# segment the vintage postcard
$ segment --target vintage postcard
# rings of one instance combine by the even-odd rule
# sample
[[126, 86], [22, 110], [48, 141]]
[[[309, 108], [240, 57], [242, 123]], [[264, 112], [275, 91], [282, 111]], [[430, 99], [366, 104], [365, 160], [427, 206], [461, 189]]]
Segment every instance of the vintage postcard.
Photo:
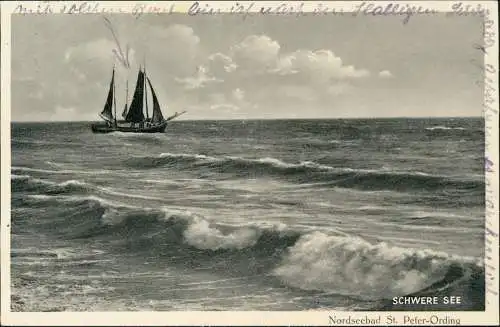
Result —
[[214, 2], [98, 2], [1, 2], [1, 45], [2, 325], [453, 325], [498, 324], [498, 22], [496, 1], [480, 1]]

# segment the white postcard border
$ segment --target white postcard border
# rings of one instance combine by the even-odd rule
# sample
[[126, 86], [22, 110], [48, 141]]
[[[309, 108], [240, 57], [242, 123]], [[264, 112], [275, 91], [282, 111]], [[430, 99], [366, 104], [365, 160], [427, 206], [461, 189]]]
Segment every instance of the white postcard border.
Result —
[[[499, 190], [498, 183], [499, 178], [498, 123], [499, 118], [498, 109], [498, 5], [496, 1], [411, 1], [407, 2], [371, 1], [364, 4], [387, 8], [387, 4], [398, 4], [402, 7], [411, 8], [421, 7], [440, 12], [451, 12], [456, 4], [471, 5], [471, 9], [484, 8], [489, 11], [487, 28], [484, 39], [489, 39], [493, 45], [483, 48], [486, 52], [484, 65], [485, 77], [485, 127], [487, 140], [485, 154], [488, 164], [486, 171], [486, 195], [487, 199], [485, 236], [486, 240], [485, 272], [486, 278], [486, 310], [482, 312], [384, 312], [369, 311], [365, 312], [320, 311], [278, 312], [263, 311], [169, 312], [52, 312], [42, 313], [10, 312], [10, 109], [10, 81], [11, 33], [10, 16], [13, 12], [23, 10], [23, 14], [51, 14], [46, 11], [48, 5], [54, 14], [60, 13], [76, 15], [90, 13], [131, 13], [138, 16], [149, 12], [156, 13], [168, 13], [173, 7], [175, 12], [187, 12], [194, 2], [129, 2], [111, 1], [83, 2], [87, 5], [82, 8], [82, 2], [46, 2], [1, 2], [1, 194], [1, 323], [7, 325], [49, 325], [53, 326], [70, 325], [88, 326], [95, 325], [328, 325], [333, 324], [331, 317], [338, 319], [352, 319], [341, 325], [378, 325], [371, 322], [353, 319], [380, 319], [379, 325], [387, 325], [388, 316], [396, 318], [399, 325], [403, 324], [405, 315], [430, 320], [413, 325], [441, 324], [435, 319], [459, 319], [461, 325], [499, 324], [498, 303], [499, 278], [498, 273], [499, 240], [498, 201]], [[213, 13], [235, 11], [236, 1], [203, 1], [198, 8], [213, 9]], [[257, 1], [249, 12], [257, 13], [261, 7], [300, 8], [302, 2]], [[326, 1], [321, 3], [328, 7], [349, 13], [365, 1]], [[303, 2], [302, 11], [307, 12], [313, 10], [318, 2], [314, 1]], [[411, 12], [406, 15], [401, 12], [402, 24], [406, 16], [411, 21]], [[252, 2], [238, 1], [245, 8]], [[300, 19], [300, 12], [288, 12]], [[358, 12], [359, 17], [370, 13]], [[240, 14], [245, 14], [243, 9]]]

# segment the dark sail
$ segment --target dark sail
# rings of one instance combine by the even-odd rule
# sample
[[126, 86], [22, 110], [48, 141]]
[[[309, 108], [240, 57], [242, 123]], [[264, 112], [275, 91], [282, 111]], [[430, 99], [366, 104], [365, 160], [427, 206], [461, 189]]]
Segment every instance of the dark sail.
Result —
[[138, 74], [137, 82], [136, 87], [130, 107], [125, 119], [127, 122], [131, 122], [136, 123], [144, 121], [143, 105], [144, 89], [144, 74], [141, 69]]
[[127, 115], [128, 107], [128, 80], [127, 78], [126, 86], [126, 90], [125, 103], [124, 108], [122, 114], [122, 118], [125, 119]]
[[105, 119], [111, 121], [113, 120], [113, 116], [112, 109], [114, 94], [114, 78], [115, 72], [113, 68], [112, 78], [110, 84], [109, 90], [106, 102], [103, 111], [99, 114]]
[[152, 120], [151, 118], [152, 123], [160, 123], [164, 121], [164, 118], [156, 95], [149, 78], [147, 78], [152, 95], [153, 99], [153, 109]]
[[122, 114], [122, 117], [125, 119], [127, 115], [127, 104], [125, 104], [124, 107]]

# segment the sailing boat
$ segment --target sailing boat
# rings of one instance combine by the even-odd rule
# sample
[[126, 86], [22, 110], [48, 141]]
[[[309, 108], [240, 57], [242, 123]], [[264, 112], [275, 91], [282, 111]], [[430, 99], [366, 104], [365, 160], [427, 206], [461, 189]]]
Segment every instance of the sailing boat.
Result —
[[[173, 115], [165, 119], [161, 110], [159, 102], [151, 82], [146, 73], [146, 69], [139, 68], [136, 86], [132, 101], [128, 108], [128, 86], [127, 89], [126, 101], [122, 115], [123, 120], [118, 121], [116, 113], [115, 69], [113, 66], [113, 71], [107, 98], [103, 110], [99, 114], [100, 118], [106, 122], [103, 123], [92, 124], [91, 128], [94, 133], [108, 133], [118, 131], [122, 132], [143, 133], [163, 133], [165, 130], [169, 121], [185, 113], [186, 111], [179, 113], [177, 112]], [[152, 95], [153, 109], [152, 116], [149, 118], [148, 106], [147, 87], [148, 85]], [[146, 116], [144, 116], [144, 106], [146, 110]]]

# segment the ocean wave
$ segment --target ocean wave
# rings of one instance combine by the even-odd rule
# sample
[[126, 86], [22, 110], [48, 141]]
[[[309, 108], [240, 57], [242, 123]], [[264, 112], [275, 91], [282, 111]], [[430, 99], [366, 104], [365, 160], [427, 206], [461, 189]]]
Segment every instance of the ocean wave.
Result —
[[37, 140], [27, 139], [26, 140], [13, 138], [11, 140], [12, 149], [15, 150], [19, 149], [20, 150], [25, 149], [23, 150], [32, 149], [39, 150], [37, 149], [51, 150], [65, 148], [73, 148], [76, 146], [89, 146], [88, 144], [77, 142], [54, 142]]
[[456, 127], [438, 126], [435, 126], [426, 128], [425, 129], [430, 131], [437, 130], [466, 130], [466, 128], [460, 127]]
[[[65, 222], [72, 228], [65, 230], [72, 239], [103, 238], [112, 239], [117, 251], [125, 251], [141, 255], [146, 252], [150, 257], [191, 268], [210, 265], [215, 272], [239, 275], [265, 274], [276, 279], [278, 283], [297, 289], [358, 297], [364, 300], [378, 300], [437, 289], [444, 294], [455, 295], [458, 283], [478, 284], [477, 278], [484, 274], [481, 259], [450, 255], [442, 252], [398, 247], [384, 242], [370, 242], [360, 237], [339, 232], [310, 231], [293, 229], [284, 224], [264, 224], [252, 223], [241, 225], [220, 224], [188, 211], [165, 208], [141, 208], [113, 202], [94, 196], [46, 196], [42, 201], [49, 201], [53, 207], [57, 202], [71, 201], [75, 204], [69, 207], [76, 212], [86, 212], [85, 223]], [[68, 214], [65, 219], [72, 219], [72, 215]], [[77, 219], [83, 220], [80, 214]]]
[[302, 236], [290, 249], [285, 259], [273, 272], [288, 284], [304, 289], [329, 291], [338, 294], [354, 296], [370, 299], [390, 298], [394, 296], [414, 293], [442, 280], [452, 266], [458, 265], [467, 270], [479, 265], [476, 259], [454, 256], [429, 250], [422, 250], [403, 248], [393, 246], [383, 243], [372, 244], [358, 237], [343, 237], [327, 235], [318, 231]]
[[45, 175], [48, 174], [57, 174], [55, 175], [64, 174], [73, 174], [94, 175], [98, 175], [115, 173], [127, 173], [122, 171], [101, 169], [97, 170], [69, 170], [71, 169], [55, 170], [43, 169], [27, 167], [19, 166], [12, 166], [11, 169], [12, 174], [15, 175], [25, 172]]
[[11, 177], [11, 188], [13, 192], [41, 192], [45, 194], [52, 194], [75, 193], [85, 193], [95, 188], [91, 185], [82, 181], [76, 180], [69, 180], [59, 183], [51, 181], [34, 178], [30, 176], [26, 175], [17, 175], [13, 174]]
[[37, 199], [44, 199], [47, 195], [60, 194], [99, 194], [103, 193], [122, 197], [149, 200], [161, 200], [161, 198], [149, 196], [144, 196], [116, 191], [110, 188], [95, 185], [79, 180], [69, 180], [61, 182], [57, 182], [35, 178], [28, 175], [19, 175], [11, 174], [11, 188], [13, 192], [17, 192], [32, 193], [28, 198]]
[[267, 157], [254, 159], [230, 156], [217, 157], [198, 154], [188, 154], [162, 153], [157, 156], [138, 157], [127, 160], [125, 165], [138, 169], [147, 169], [163, 167], [195, 171], [199, 171], [202, 176], [207, 170], [220, 174], [229, 174], [233, 177], [242, 178], [253, 178], [263, 176], [270, 176], [300, 183], [322, 183], [317, 186], [328, 186], [369, 190], [380, 190], [385, 189], [402, 191], [407, 190], [416, 190], [429, 191], [449, 188], [482, 191], [485, 187], [484, 181], [480, 179], [463, 178], [439, 175], [433, 175], [417, 171], [413, 172], [403, 171], [357, 169], [342, 167], [334, 167], [310, 161], [304, 161], [297, 163], [288, 163], [279, 159]]
[[335, 139], [324, 139], [308, 137], [298, 137], [280, 141], [285, 145], [303, 149], [313, 149], [321, 151], [333, 151], [340, 148], [345, 147], [352, 147], [361, 145], [361, 140]]
[[471, 137], [475, 137], [479, 136], [480, 137], [484, 135], [484, 129], [474, 128], [455, 127], [447, 126], [433, 126], [425, 128], [425, 131], [427, 134], [439, 136], [440, 135], [458, 135]]
[[11, 180], [26, 180], [31, 178], [31, 176], [29, 175], [23, 175], [11, 174]]
[[89, 253], [83, 253], [80, 251], [76, 252], [73, 248], [56, 248], [49, 250], [40, 250], [36, 248], [25, 248], [23, 249], [15, 249], [11, 250], [11, 258], [17, 258], [28, 259], [34, 261], [50, 261], [51, 259], [64, 260], [76, 260], [81, 259], [92, 258], [104, 252], [98, 250], [86, 251]]
[[59, 205], [66, 206], [70, 203], [75, 206], [67, 210], [76, 210], [78, 205], [87, 205], [93, 208], [107, 209], [116, 208], [123, 208], [134, 209], [138, 208], [138, 207], [121, 203], [115, 201], [104, 199], [98, 196], [94, 195], [70, 195], [58, 194], [54, 195], [38, 194], [28, 194], [23, 197], [26, 202], [30, 203], [43, 203], [56, 207]]

